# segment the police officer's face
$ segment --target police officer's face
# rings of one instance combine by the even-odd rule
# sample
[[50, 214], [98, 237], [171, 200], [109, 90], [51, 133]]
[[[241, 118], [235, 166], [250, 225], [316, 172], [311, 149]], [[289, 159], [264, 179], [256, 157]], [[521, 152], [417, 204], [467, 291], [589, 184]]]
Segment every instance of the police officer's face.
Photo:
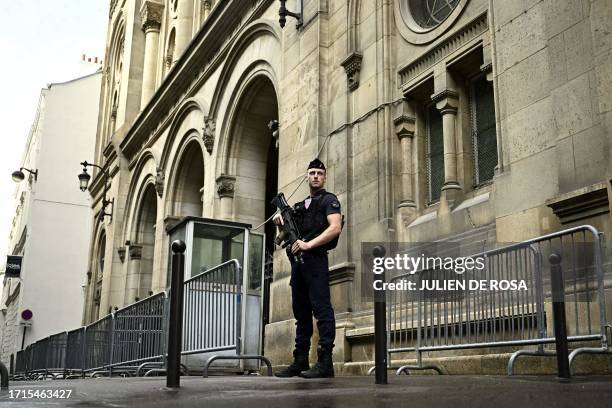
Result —
[[310, 188], [314, 189], [318, 189], [323, 188], [326, 180], [326, 171], [321, 169], [311, 168], [313, 169], [308, 169], [307, 173], [307, 177]]

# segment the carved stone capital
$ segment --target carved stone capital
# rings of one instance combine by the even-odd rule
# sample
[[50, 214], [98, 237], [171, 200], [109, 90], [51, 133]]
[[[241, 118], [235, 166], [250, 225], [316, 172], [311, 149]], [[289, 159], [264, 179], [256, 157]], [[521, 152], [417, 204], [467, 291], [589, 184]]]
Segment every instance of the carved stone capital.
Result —
[[348, 90], [353, 91], [358, 88], [359, 84], [359, 74], [361, 69], [361, 65], [363, 57], [362, 53], [355, 51], [350, 54], [342, 61], [340, 65], [345, 69], [347, 76]]
[[158, 195], [161, 198], [163, 194], [164, 189], [165, 175], [163, 169], [158, 167], [156, 170], [155, 183], [155, 188]]
[[138, 245], [131, 245], [129, 248], [129, 254], [130, 260], [140, 260], [142, 257], [142, 246]]
[[145, 33], [150, 30], [156, 31], [160, 30], [163, 12], [164, 5], [155, 1], [147, 0], [142, 3], [140, 10], [140, 15], [142, 24], [142, 28]]
[[407, 137], [413, 137], [415, 132], [415, 118], [406, 114], [402, 114], [395, 118], [393, 122], [395, 127], [395, 132], [400, 141]]
[[120, 260], [123, 263], [125, 260], [126, 250], [127, 249], [123, 246], [117, 249]]
[[458, 108], [458, 104], [459, 96], [457, 92], [451, 89], [445, 89], [431, 96], [431, 100], [436, 104], [436, 107], [440, 112], [443, 115], [447, 113], [456, 113]]
[[203, 137], [203, 141], [206, 149], [209, 154], [212, 154], [215, 138], [216, 123], [214, 119], [209, 117], [204, 118]]
[[235, 177], [227, 175], [221, 175], [216, 179], [217, 187], [217, 192], [220, 198], [227, 197], [232, 198], [234, 195]]

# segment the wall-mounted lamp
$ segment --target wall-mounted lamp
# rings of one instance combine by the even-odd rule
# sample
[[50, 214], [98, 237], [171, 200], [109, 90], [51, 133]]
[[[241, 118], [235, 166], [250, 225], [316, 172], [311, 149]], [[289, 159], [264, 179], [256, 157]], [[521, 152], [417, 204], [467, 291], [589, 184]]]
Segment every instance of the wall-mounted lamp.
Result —
[[12, 177], [13, 181], [17, 182], [21, 182], [25, 179], [25, 175], [23, 172], [23, 170], [27, 171], [34, 176], [34, 179], [36, 182], [37, 178], [38, 170], [32, 170], [22, 167], [18, 170], [12, 173]]
[[296, 29], [299, 29], [303, 24], [303, 0], [298, 0], [300, 7], [300, 13], [295, 13], [290, 11], [286, 9], [286, 0], [280, 0], [279, 17], [280, 28], [284, 28], [286, 21], [287, 16], [295, 18], [297, 21], [296, 25]]
[[[87, 190], [91, 175], [87, 173], [87, 167], [95, 167], [99, 169], [103, 172], [104, 180], [104, 190], [102, 204], [102, 208], [99, 215], [99, 219], [102, 220], [105, 216], [109, 216], [112, 222], [112, 216], [114, 204], [114, 199], [107, 200], [107, 193], [111, 186], [108, 183], [110, 179], [110, 175], [107, 169], [95, 164], [85, 161], [80, 163], [83, 167], [83, 172], [78, 175], [79, 183], [79, 187], [82, 192]], [[110, 212], [106, 213], [106, 208], [110, 203]]]

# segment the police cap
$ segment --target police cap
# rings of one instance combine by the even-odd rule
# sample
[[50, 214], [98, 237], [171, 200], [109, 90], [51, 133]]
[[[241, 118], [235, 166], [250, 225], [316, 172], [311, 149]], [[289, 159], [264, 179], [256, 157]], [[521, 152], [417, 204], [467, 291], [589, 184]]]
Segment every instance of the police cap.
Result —
[[319, 169], [326, 170], [325, 166], [322, 161], [321, 161], [317, 158], [316, 158], [310, 162], [307, 169]]

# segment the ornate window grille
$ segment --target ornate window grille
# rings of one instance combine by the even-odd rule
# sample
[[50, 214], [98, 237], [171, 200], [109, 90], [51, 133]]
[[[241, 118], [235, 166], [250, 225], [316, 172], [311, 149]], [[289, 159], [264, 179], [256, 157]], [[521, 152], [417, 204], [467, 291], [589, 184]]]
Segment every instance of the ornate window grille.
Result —
[[433, 203], [439, 201], [442, 187], [444, 182], [444, 160], [443, 137], [443, 132], [442, 119], [441, 115], [433, 104], [427, 109], [427, 165], [428, 195], [429, 203]]
[[470, 86], [470, 92], [472, 139], [474, 158], [474, 187], [490, 182], [493, 178], [495, 168], [498, 162], [496, 133], [494, 99], [492, 82], [486, 80], [485, 75], [480, 75], [471, 81]]

